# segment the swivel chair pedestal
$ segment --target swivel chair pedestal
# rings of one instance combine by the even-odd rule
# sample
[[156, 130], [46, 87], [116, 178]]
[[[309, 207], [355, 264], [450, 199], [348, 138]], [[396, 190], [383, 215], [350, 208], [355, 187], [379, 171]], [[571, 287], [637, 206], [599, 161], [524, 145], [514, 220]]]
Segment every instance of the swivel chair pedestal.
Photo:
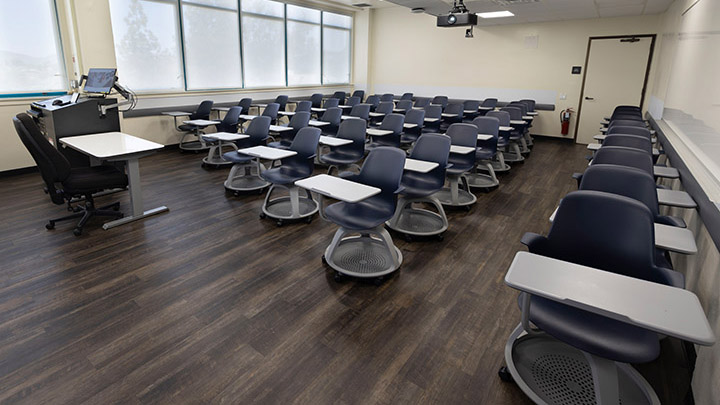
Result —
[[[499, 185], [499, 181], [495, 173], [492, 160], [483, 160], [475, 167], [474, 171], [466, 175], [468, 185], [472, 188], [492, 188]], [[487, 174], [480, 172], [482, 171], [487, 171]]]
[[[278, 226], [282, 226], [286, 220], [297, 220], [304, 219], [309, 224], [312, 220], [312, 215], [318, 212], [319, 208], [318, 202], [314, 200], [310, 192], [306, 190], [307, 196], [301, 198], [299, 194], [300, 190], [297, 186], [290, 185], [273, 184], [268, 191], [262, 209], [261, 218], [269, 217], [276, 220]], [[288, 190], [289, 195], [271, 198], [272, 192], [278, 187]]]
[[224, 184], [225, 189], [238, 195], [244, 191], [262, 191], [271, 184], [260, 176], [266, 169], [264, 165], [258, 160], [255, 164], [249, 157], [245, 159], [229, 160], [234, 164]]
[[[448, 170], [448, 180], [450, 187], [445, 187], [433, 195], [435, 196], [443, 206], [456, 207], [462, 207], [469, 211], [471, 206], [477, 201], [477, 197], [470, 191], [468, 180], [464, 173], [451, 172], [452, 168]], [[464, 186], [460, 189], [460, 183]]]
[[[476, 152], [466, 153], [455, 153], [451, 152], [449, 156], [449, 161], [452, 165], [446, 171], [449, 187], [445, 187], [433, 194], [443, 206], [462, 207], [469, 211], [471, 205], [477, 201], [477, 198], [470, 190], [466, 173], [470, 172], [475, 167], [476, 157]], [[452, 145], [472, 148], [476, 148], [477, 143], [478, 127], [472, 124], [452, 124], [448, 129], [447, 134], [451, 139]], [[461, 181], [463, 185], [462, 190], [460, 186]]]
[[[632, 366], [589, 354], [562, 342], [541, 331], [526, 332], [520, 323], [510, 336], [505, 346], [505, 355], [506, 367], [501, 368], [499, 375], [505, 381], [514, 381], [531, 400], [538, 404], [590, 403], [607, 404], [612, 402], [600, 402], [598, 398], [614, 397], [612, 386], [616, 384], [619, 398], [623, 404], [660, 404], [659, 399], [650, 385]], [[600, 380], [599, 396], [593, 378], [594, 376]]]
[[383, 281], [383, 277], [399, 269], [403, 259], [402, 252], [394, 245], [390, 235], [382, 224], [374, 228], [360, 231], [340, 227], [336, 232], [322, 259], [324, 263], [328, 265], [336, 271], [336, 279], [340, 279], [344, 275], [362, 278], [375, 278], [379, 282]]
[[[498, 155], [502, 155], [498, 153], [499, 129], [499, 119], [495, 117], [477, 117], [472, 122], [473, 125], [477, 126], [480, 133], [489, 138], [478, 139], [476, 153], [476, 164], [473, 170], [466, 175], [469, 186], [475, 188], [484, 188], [488, 189], [499, 185], [499, 181], [495, 173], [493, 165], [493, 159]], [[487, 174], [480, 172], [485, 170]]]
[[[436, 196], [432, 196], [409, 198], [411, 197], [401, 196], [398, 201], [397, 207], [394, 216], [385, 224], [392, 230], [405, 234], [405, 239], [411, 241], [411, 235], [418, 236], [432, 236], [437, 235], [439, 240], [443, 240], [443, 234], [448, 228], [448, 221], [441, 203]], [[422, 208], [414, 208], [412, 203], [425, 203], [434, 206], [437, 212]]]
[[511, 169], [510, 165], [505, 162], [505, 157], [503, 152], [499, 151], [495, 156], [491, 162], [493, 169], [495, 173], [503, 172], [507, 172]]

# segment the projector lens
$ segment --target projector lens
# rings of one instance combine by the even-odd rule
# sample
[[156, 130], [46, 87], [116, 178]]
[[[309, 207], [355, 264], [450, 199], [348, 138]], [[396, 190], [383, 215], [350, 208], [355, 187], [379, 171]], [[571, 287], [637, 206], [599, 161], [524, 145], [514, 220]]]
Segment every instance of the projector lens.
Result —
[[451, 14], [448, 16], [447, 23], [451, 25], [456, 23], [457, 19], [457, 17], [455, 15]]

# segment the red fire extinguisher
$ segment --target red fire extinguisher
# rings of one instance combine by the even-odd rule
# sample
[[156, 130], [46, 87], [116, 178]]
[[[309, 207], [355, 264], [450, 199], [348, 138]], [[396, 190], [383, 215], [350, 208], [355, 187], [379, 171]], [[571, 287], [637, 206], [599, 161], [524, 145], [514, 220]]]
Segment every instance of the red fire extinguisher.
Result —
[[569, 127], [571, 115], [574, 112], [571, 107], [566, 109], [561, 111], [560, 115], [561, 125], [561, 134], [566, 136], [569, 132]]

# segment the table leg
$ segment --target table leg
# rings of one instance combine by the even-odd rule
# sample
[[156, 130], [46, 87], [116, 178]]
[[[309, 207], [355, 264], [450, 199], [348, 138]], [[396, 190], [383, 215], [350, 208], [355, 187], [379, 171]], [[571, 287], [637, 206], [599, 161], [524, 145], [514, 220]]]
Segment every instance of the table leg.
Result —
[[145, 211], [142, 196], [142, 188], [140, 180], [139, 163], [138, 158], [132, 158], [126, 162], [130, 196], [130, 200], [132, 209], [132, 215], [108, 222], [103, 225], [103, 229], [108, 229], [150, 216], [162, 212], [170, 210], [166, 206], [162, 206]]

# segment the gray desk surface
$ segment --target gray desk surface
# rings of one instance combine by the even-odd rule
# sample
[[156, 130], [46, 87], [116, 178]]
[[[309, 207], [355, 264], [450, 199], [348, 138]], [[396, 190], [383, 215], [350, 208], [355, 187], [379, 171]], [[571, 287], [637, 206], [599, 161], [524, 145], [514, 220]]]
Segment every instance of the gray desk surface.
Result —
[[215, 133], [205, 134], [202, 136], [205, 138], [215, 139], [223, 141], [230, 142], [248, 138], [251, 136], [244, 134], [236, 133], [220, 132]]
[[416, 128], [418, 125], [414, 123], [404, 123], [403, 126], [405, 129], [409, 129]]
[[269, 129], [271, 133], [272, 132], [276, 132], [278, 133], [290, 131], [294, 130], [294, 128], [286, 126], [270, 125]]
[[676, 227], [662, 224], [655, 224], [655, 245], [660, 248], [684, 254], [697, 254], [697, 246], [692, 232], [685, 228]]
[[185, 124], [192, 125], [196, 126], [201, 127], [218, 124], [222, 122], [221, 121], [211, 120], [198, 119], [196, 120], [186, 120], [182, 122]]
[[634, 325], [662, 334], [704, 345], [712, 345], [715, 341], [715, 336], [696, 295], [690, 291], [613, 273], [537, 255], [527, 252], [518, 252], [510, 266], [505, 278], [505, 283], [512, 288], [590, 312]]
[[475, 152], [476, 148], [472, 147], [463, 146], [455, 145], [451, 145], [450, 150], [451, 153], [464, 154], [468, 154], [474, 152]]
[[259, 116], [255, 115], [254, 115], [243, 114], [239, 115], [239, 118], [243, 120], [252, 120], [258, 117]]
[[161, 114], [175, 117], [182, 116], [188, 116], [192, 114], [188, 112], [178, 111], [170, 111], [168, 112], [162, 112]]
[[527, 122], [523, 120], [510, 120], [510, 124], [514, 124], [518, 125], [527, 124]]
[[349, 139], [340, 138], [327, 136], [320, 136], [319, 141], [319, 143], [324, 145], [331, 146], [340, 146], [344, 145], [351, 144], [353, 141]]
[[263, 159], [270, 160], [274, 160], [283, 159], [298, 154], [295, 151], [279, 149], [265, 146], [254, 146], [254, 147], [239, 149], [238, 152], [244, 154], [258, 158]]
[[432, 123], [437, 122], [441, 120], [441, 118], [424, 118], [424, 121], [427, 122]]
[[500, 126], [499, 129], [501, 131], [510, 131], [514, 130], [514, 127], [510, 126]]
[[697, 204], [689, 194], [683, 191], [677, 190], [658, 189], [657, 191], [658, 203], [662, 205], [672, 206], [684, 208], [696, 208]]
[[384, 130], [373, 128], [369, 128], [365, 131], [368, 135], [377, 136], [384, 136], [389, 135], [393, 133], [393, 131], [389, 130]]
[[325, 174], [321, 174], [309, 178], [296, 181], [295, 185], [329, 197], [350, 203], [355, 203], [380, 193], [381, 189], [356, 182]]
[[309, 120], [309, 123], [307, 123], [311, 126], [320, 127], [330, 125], [330, 122], [321, 121], [317, 120]]
[[439, 166], [439, 164], [435, 162], [431, 162], [420, 160], [406, 158], [404, 168], [405, 170], [418, 172], [421, 173], [427, 173]]
[[328, 109], [324, 108], [317, 107], [313, 107], [312, 106], [311, 111], [316, 112], [324, 112]]
[[483, 141], [492, 139], [494, 137], [493, 135], [485, 134], [478, 134], [477, 139]]
[[679, 173], [677, 169], [672, 167], [658, 166], [654, 166], [653, 171], [654, 171], [654, 175], [658, 177], [669, 178], [679, 178]]
[[539, 112], [538, 112], [532, 111], [534, 112], [527, 112], [527, 115], [531, 116], [535, 116], [539, 115]]

